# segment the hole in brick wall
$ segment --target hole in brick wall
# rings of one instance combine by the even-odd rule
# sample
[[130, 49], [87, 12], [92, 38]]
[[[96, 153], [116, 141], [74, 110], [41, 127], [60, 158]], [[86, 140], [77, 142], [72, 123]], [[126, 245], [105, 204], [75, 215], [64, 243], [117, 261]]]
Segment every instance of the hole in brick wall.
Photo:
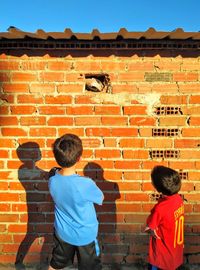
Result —
[[161, 198], [162, 194], [158, 193], [155, 193], [155, 192], [149, 195], [150, 202], [151, 201], [157, 201]]
[[188, 180], [188, 172], [184, 172], [180, 171], [179, 174], [181, 179], [184, 180]]
[[157, 107], [156, 110], [156, 114], [159, 115], [173, 115], [182, 114], [180, 107]]
[[178, 150], [153, 150], [149, 152], [150, 156], [152, 159], [163, 158], [163, 159], [166, 158], [179, 158], [180, 151]]
[[86, 83], [85, 86], [85, 90], [95, 92], [100, 92], [105, 91], [106, 93], [110, 93], [112, 92], [112, 88], [110, 78], [108, 74], [104, 73], [99, 73], [101, 74], [85, 74], [85, 79]]
[[152, 136], [157, 137], [170, 136], [170, 137], [179, 135], [179, 129], [172, 128], [172, 129], [159, 128], [155, 128], [153, 129], [152, 130]]

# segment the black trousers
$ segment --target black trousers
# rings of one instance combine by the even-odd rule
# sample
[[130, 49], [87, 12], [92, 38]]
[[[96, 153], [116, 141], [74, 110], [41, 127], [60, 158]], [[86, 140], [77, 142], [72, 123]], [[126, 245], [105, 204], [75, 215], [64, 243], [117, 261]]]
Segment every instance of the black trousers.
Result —
[[75, 246], [65, 242], [61, 239], [54, 233], [54, 243], [55, 245], [52, 252], [52, 258], [50, 262], [51, 267], [55, 269], [61, 269], [65, 267], [73, 264], [74, 258], [76, 254], [77, 258], [78, 264], [78, 269], [81, 270], [101, 270], [102, 268], [99, 251], [99, 248], [97, 240], [96, 240], [91, 243], [87, 245], [81, 246]]

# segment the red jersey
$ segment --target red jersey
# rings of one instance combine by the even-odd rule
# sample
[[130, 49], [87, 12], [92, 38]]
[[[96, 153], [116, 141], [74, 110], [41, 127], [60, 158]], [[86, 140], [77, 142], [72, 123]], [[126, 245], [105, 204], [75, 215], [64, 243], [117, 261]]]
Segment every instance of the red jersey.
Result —
[[150, 215], [147, 219], [147, 225], [151, 230], [155, 230], [159, 238], [150, 237], [149, 253], [149, 263], [160, 268], [164, 270], [173, 270], [179, 267], [183, 262], [184, 231], [184, 211], [183, 200], [179, 194], [175, 194], [170, 196], [163, 196], [153, 208]]

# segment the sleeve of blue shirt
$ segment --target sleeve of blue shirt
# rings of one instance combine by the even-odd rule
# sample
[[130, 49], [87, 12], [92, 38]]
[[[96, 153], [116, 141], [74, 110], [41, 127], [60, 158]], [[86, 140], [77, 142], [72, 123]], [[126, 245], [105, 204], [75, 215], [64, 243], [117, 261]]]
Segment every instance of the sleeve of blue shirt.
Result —
[[85, 191], [83, 195], [84, 199], [85, 199], [92, 202], [97, 204], [102, 205], [102, 204], [104, 197], [103, 193], [97, 186], [94, 182], [94, 181], [89, 178], [85, 178], [86, 182]]

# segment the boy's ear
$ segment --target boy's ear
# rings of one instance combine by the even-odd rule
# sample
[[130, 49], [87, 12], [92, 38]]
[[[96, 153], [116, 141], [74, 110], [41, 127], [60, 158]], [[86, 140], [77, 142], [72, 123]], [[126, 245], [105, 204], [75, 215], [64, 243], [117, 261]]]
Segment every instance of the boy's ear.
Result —
[[82, 160], [82, 156], [80, 156], [77, 160], [77, 162], [81, 161]]

